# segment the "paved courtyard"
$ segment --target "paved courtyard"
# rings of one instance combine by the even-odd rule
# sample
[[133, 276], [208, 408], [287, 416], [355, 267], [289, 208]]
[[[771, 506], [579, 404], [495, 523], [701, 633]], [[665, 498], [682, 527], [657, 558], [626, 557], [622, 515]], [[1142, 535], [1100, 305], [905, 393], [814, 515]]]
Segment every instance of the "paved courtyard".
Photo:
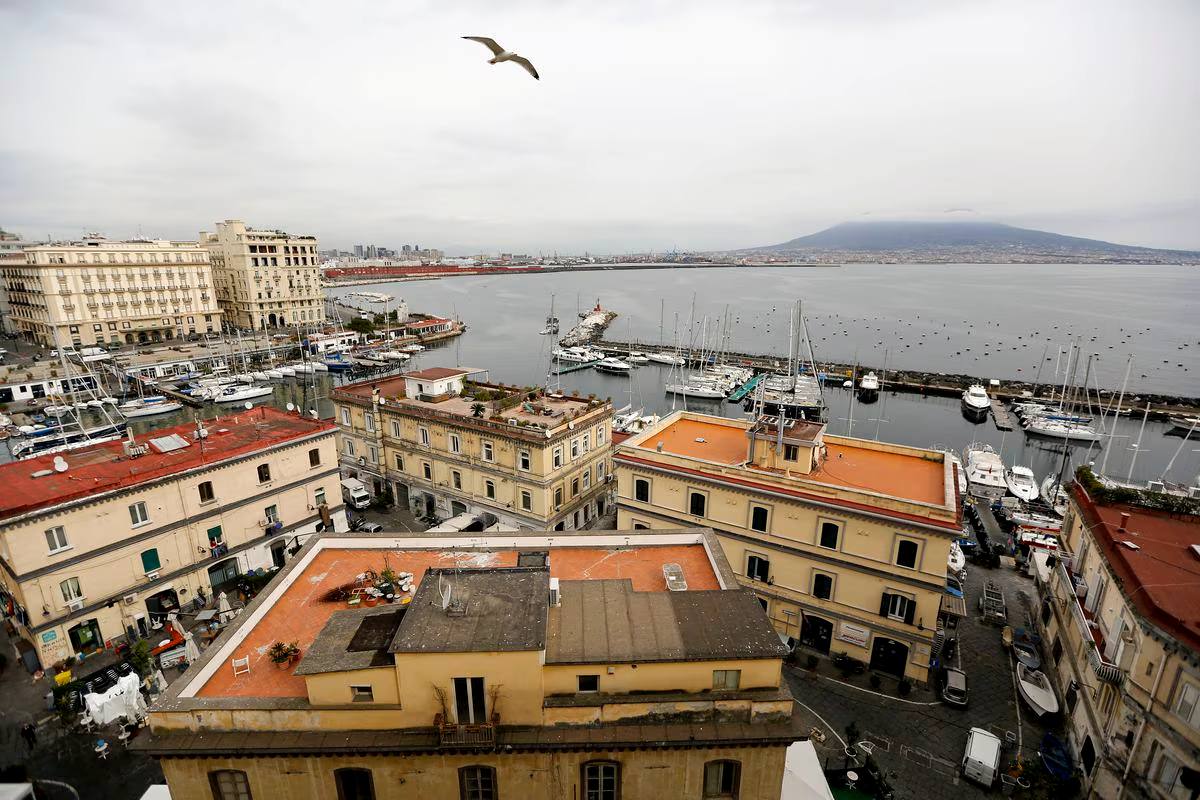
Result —
[[843, 767], [845, 727], [854, 722], [861, 738], [874, 744], [874, 758], [887, 774], [897, 799], [956, 800], [989, 795], [983, 788], [959, 777], [958, 771], [970, 727], [979, 727], [993, 732], [1005, 742], [1001, 770], [1020, 756], [1032, 774], [1041, 772], [1036, 750], [1047, 728], [1034, 721], [1016, 694], [1013, 662], [1001, 643], [1000, 629], [982, 623], [977, 615], [977, 598], [988, 579], [998, 583], [1005, 593], [1010, 621], [1015, 627], [1024, 625], [1023, 593], [1031, 607], [1037, 598], [1033, 581], [1006, 567], [988, 570], [971, 564], [966, 584], [968, 616], [961, 620], [954, 634], [959, 640], [956, 660], [969, 677], [969, 708], [959, 709], [936, 702], [932, 691], [915, 689], [906, 699], [894, 696], [895, 681], [885, 682], [879, 691], [870, 690], [866, 674], [845, 680], [829, 661], [823, 659], [814, 674], [800, 668], [787, 668], [789, 682], [796, 698], [806, 707], [813, 725], [825, 731], [826, 740], [816, 751], [830, 767]]

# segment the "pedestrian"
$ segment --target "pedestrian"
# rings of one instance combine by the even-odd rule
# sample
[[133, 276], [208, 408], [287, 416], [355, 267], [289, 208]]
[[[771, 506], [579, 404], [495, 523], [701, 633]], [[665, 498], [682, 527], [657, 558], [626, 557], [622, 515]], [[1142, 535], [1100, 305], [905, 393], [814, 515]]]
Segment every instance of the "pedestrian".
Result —
[[28, 751], [32, 752], [36, 744], [37, 739], [36, 726], [31, 722], [26, 722], [21, 728], [20, 732], [22, 737], [25, 741]]

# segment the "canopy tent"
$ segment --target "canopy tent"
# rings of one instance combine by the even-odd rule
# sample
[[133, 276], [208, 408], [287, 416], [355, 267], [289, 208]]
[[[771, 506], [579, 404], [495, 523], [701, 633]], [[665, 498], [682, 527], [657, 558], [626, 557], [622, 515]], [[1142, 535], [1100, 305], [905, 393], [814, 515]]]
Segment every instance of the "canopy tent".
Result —
[[140, 681], [137, 675], [132, 673], [121, 677], [113, 687], [104, 693], [91, 693], [83, 697], [86, 708], [91, 719], [98, 724], [107, 724], [123, 716], [133, 719], [145, 714], [147, 706], [139, 691]]

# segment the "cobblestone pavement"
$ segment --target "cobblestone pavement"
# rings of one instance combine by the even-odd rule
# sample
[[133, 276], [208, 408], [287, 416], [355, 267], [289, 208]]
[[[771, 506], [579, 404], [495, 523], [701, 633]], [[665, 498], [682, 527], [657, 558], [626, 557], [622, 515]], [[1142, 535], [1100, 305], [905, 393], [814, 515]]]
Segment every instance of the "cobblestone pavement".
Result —
[[1013, 662], [1001, 643], [1000, 629], [983, 623], [977, 616], [977, 598], [988, 579], [997, 583], [1004, 591], [1011, 621], [1015, 627], [1024, 625], [1023, 592], [1032, 607], [1037, 595], [1032, 580], [1008, 568], [989, 570], [970, 565], [966, 585], [968, 614], [953, 633], [959, 639], [957, 660], [969, 679], [969, 707], [961, 710], [936, 702], [931, 691], [915, 690], [905, 699], [883, 694], [895, 686], [886, 682], [880, 692], [871, 692], [865, 675], [844, 681], [828, 660], [822, 660], [814, 673], [790, 667], [785, 670], [794, 695], [806, 708], [813, 725], [825, 731], [827, 739], [816, 751], [832, 767], [844, 766], [843, 744], [829, 730], [844, 738], [847, 725], [855, 723], [862, 739], [874, 743], [874, 758], [887, 771], [896, 799], [958, 800], [989, 795], [984, 789], [959, 777], [958, 771], [970, 727], [979, 727], [995, 733], [1005, 744], [1002, 767], [1019, 756], [1037, 763], [1037, 749], [1046, 728], [1031, 719], [1028, 709], [1016, 697]]

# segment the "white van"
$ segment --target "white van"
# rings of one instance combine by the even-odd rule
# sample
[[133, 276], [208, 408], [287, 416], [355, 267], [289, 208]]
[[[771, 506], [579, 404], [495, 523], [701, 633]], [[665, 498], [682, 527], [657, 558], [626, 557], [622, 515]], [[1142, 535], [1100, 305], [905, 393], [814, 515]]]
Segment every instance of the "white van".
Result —
[[999, 770], [1001, 751], [1001, 742], [999, 738], [986, 730], [974, 727], [970, 729], [962, 763], [962, 773], [964, 777], [989, 788], [995, 783]]
[[349, 478], [341, 481], [343, 499], [347, 504], [356, 509], [364, 509], [369, 507], [371, 503], [371, 496], [363, 482], [354, 478]]

